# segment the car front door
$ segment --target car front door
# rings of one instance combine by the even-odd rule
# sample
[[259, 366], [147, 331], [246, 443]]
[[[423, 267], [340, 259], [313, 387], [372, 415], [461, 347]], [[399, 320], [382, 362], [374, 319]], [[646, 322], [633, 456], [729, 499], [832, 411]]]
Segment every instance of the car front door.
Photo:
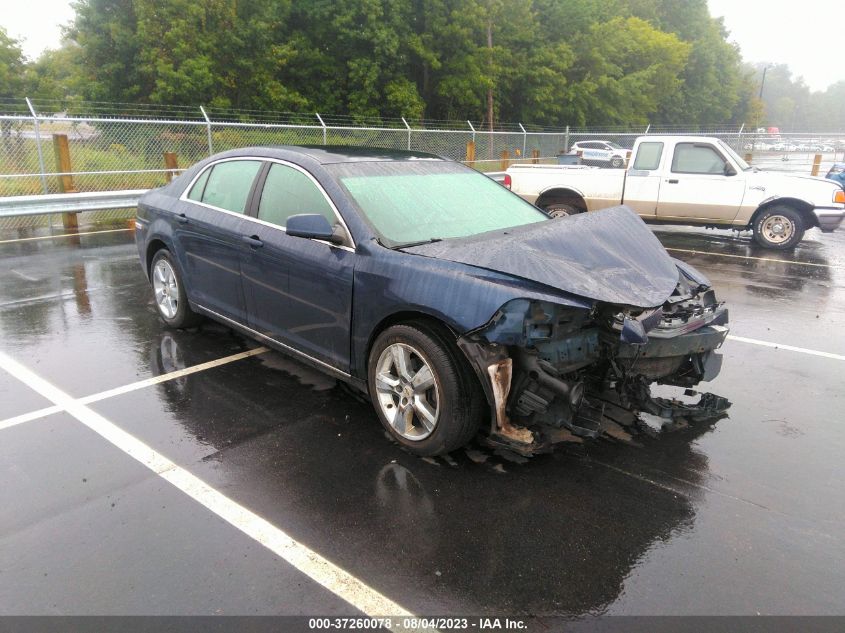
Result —
[[656, 215], [662, 178], [661, 172], [664, 150], [664, 142], [640, 142], [632, 164], [626, 175], [623, 203], [643, 217], [652, 218]]
[[660, 185], [656, 217], [666, 219], [680, 218], [712, 221], [718, 223], [729, 223], [734, 220], [742, 203], [745, 190], [745, 180], [713, 144], [699, 142], [681, 142], [676, 144], [669, 170], [663, 169], [663, 181]]
[[243, 248], [241, 237], [246, 220], [244, 215], [253, 185], [263, 162], [255, 159], [233, 159], [215, 164], [201, 174], [180, 201], [179, 213], [175, 217], [175, 236], [182, 252], [182, 261], [190, 299], [204, 308], [241, 323], [245, 322], [245, 305], [241, 281], [240, 254]]
[[[278, 341], [343, 372], [349, 373], [352, 287], [355, 252], [349, 235], [329, 197], [311, 175], [299, 166], [272, 161], [261, 179], [260, 192], [256, 195], [253, 210], [254, 220], [248, 222], [243, 236], [246, 246], [242, 255], [243, 279], [249, 326], [261, 334]], [[307, 213], [323, 214], [333, 226], [340, 224], [348, 242], [342, 245], [287, 235], [285, 225], [289, 216]]]

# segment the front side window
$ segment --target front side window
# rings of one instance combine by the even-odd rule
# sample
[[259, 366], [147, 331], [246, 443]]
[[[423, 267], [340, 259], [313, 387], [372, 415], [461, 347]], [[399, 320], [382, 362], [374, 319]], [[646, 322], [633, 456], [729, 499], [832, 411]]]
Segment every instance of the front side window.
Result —
[[649, 171], [658, 169], [664, 145], [662, 142], [645, 142], [640, 144], [633, 167], [634, 170], [645, 170]]
[[545, 214], [491, 179], [471, 169], [452, 162], [435, 160], [394, 162], [382, 161], [343, 163], [328, 166], [384, 243], [392, 248], [423, 241], [463, 237], [549, 220]]
[[283, 164], [273, 164], [269, 169], [260, 200], [258, 212], [258, 219], [284, 227], [289, 217], [299, 214], [323, 214], [332, 226], [337, 222], [333, 209], [317, 185], [303, 172]]
[[[253, 160], [234, 160], [216, 164], [211, 170], [203, 191], [201, 201], [206, 204], [237, 213], [244, 213], [251, 188], [254, 180], [261, 166], [261, 161]], [[194, 194], [193, 188], [189, 197]]]
[[698, 174], [724, 175], [726, 163], [723, 157], [711, 146], [702, 144], [686, 143], [677, 143], [672, 162], [672, 172]]

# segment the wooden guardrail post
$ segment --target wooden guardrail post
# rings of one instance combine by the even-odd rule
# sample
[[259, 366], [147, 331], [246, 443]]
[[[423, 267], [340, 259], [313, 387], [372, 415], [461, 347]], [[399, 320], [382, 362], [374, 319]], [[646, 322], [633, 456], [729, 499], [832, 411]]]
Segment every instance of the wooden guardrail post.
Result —
[[822, 161], [822, 154], [815, 154], [811, 174], [813, 176], [818, 176], [819, 174], [821, 161]]
[[539, 149], [533, 149], [532, 152], [532, 161], [530, 161], [534, 164], [538, 164], [539, 162], [540, 153]]
[[469, 141], [466, 145], [466, 161], [469, 165], [469, 166], [473, 167], [476, 159], [476, 145], [474, 141]]
[[752, 153], [746, 153], [744, 157], [745, 162], [749, 164], [751, 164], [752, 163], [753, 155]]
[[[164, 156], [165, 167], [169, 170], [171, 169], [174, 170], [178, 169], [177, 156], [176, 152], [164, 152], [163, 156]], [[175, 171], [166, 171], [165, 176], [166, 182], [170, 183], [175, 175]]]
[[[53, 134], [53, 144], [57, 169], [60, 174], [65, 174], [58, 177], [59, 192], [64, 193], [76, 193], [78, 192], [73, 183], [71, 160], [67, 135], [63, 134]], [[64, 228], [69, 229], [78, 229], [78, 219], [76, 213], [62, 213], [62, 220]]]
[[632, 155], [632, 150], [627, 150], [624, 163], [624, 167], [627, 169], [630, 163], [630, 162]]
[[507, 150], [503, 150], [500, 155], [501, 161], [501, 170], [504, 171], [508, 169], [510, 161], [509, 160], [509, 153]]

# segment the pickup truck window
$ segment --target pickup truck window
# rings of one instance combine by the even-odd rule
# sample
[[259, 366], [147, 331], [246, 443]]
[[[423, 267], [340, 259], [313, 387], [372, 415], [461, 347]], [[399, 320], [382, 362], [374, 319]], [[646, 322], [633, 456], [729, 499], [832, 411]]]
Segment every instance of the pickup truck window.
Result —
[[677, 173], [704, 174], [714, 174], [723, 175], [725, 171], [726, 160], [712, 147], [708, 145], [695, 143], [677, 143], [672, 162], [672, 172]]
[[642, 142], [639, 146], [633, 168], [635, 170], [645, 170], [649, 171], [658, 169], [664, 145], [662, 142]]

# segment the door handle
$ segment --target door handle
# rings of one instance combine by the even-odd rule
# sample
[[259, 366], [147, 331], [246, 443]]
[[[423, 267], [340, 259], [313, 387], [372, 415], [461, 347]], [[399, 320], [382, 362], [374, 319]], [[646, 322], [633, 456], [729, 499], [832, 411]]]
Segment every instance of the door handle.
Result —
[[680, 180], [676, 179], [669, 179], [668, 178], [667, 183], [672, 184], [678, 184]]
[[254, 235], [252, 236], [242, 236], [242, 241], [254, 248], [259, 248], [263, 246], [263, 241]]
[[184, 213], [183, 213], [176, 216], [176, 219], [179, 223], [184, 224], [188, 223], [188, 219]]

